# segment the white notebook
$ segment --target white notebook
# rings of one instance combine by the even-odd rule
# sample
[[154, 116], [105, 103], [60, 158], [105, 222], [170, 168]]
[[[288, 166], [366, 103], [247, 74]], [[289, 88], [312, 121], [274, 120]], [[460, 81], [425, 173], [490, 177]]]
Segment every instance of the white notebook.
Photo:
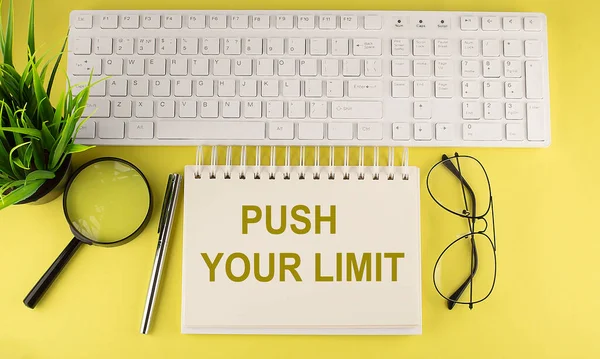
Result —
[[[185, 170], [184, 195], [184, 231], [182, 299], [182, 333], [215, 334], [421, 334], [422, 319], [419, 170], [415, 167], [382, 168], [379, 179], [373, 179], [373, 171], [367, 171], [362, 179], [358, 178], [365, 171], [359, 167], [336, 168], [334, 178], [330, 178], [330, 168], [323, 168], [318, 179], [314, 178], [314, 169], [304, 170], [298, 167], [251, 167], [244, 171], [242, 167], [207, 167], [187, 166]], [[394, 174], [394, 179], [387, 179], [390, 172]], [[242, 171], [246, 178], [239, 178]]]

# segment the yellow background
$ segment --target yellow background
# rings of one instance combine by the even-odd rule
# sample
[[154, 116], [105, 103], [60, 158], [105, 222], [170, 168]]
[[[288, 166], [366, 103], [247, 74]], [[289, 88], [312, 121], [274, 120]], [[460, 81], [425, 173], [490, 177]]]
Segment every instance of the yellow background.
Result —
[[[600, 63], [600, 2], [593, 0], [380, 0], [358, 1], [326, 0], [280, 1], [273, 0], [202, 2], [195, 0], [94, 0], [64, 1], [37, 0], [37, 43], [54, 52], [67, 28], [69, 12], [74, 9], [116, 9], [257, 8], [441, 10], [490, 11], [534, 11], [547, 13], [551, 78], [552, 146], [546, 149], [458, 149], [462, 153], [474, 155], [484, 163], [491, 177], [495, 198], [498, 242], [499, 272], [497, 288], [490, 300], [472, 310], [461, 307], [449, 312], [433, 289], [430, 272], [440, 251], [463, 226], [433, 204], [423, 185], [422, 193], [423, 335], [415, 337], [188, 336], [180, 335], [182, 219], [181, 210], [177, 215], [159, 304], [151, 335], [138, 334], [147, 283], [156, 244], [157, 213], [143, 235], [126, 246], [108, 249], [84, 247], [77, 254], [34, 311], [21, 304], [25, 295], [70, 239], [69, 229], [63, 220], [60, 200], [40, 207], [20, 206], [0, 212], [0, 358], [337, 358], [600, 358], [600, 278], [597, 261], [600, 248], [596, 214], [600, 197], [597, 184], [600, 173], [598, 158]], [[75, 165], [102, 155], [120, 156], [135, 163], [148, 175], [159, 209], [168, 173], [178, 171], [194, 161], [194, 148], [97, 148], [75, 158]], [[411, 149], [411, 164], [420, 167], [424, 175], [443, 153], [452, 153], [455, 149]], [[25, 54], [25, 33], [29, 0], [16, 0], [17, 53]]]

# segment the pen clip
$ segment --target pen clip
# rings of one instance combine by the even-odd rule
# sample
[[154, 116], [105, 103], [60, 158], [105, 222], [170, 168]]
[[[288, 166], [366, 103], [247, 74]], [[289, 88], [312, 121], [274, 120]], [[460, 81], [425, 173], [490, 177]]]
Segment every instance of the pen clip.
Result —
[[158, 228], [158, 233], [161, 233], [165, 226], [167, 221], [167, 212], [168, 204], [170, 200], [173, 189], [173, 185], [175, 178], [174, 174], [170, 174], [168, 179], [167, 186], [164, 197], [161, 211], [161, 215]]

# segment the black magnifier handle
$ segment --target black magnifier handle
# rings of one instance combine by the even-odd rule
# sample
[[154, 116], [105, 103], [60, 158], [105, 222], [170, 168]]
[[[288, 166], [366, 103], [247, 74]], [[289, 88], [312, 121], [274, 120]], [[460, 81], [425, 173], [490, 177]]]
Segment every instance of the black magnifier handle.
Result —
[[33, 309], [44, 294], [58, 276], [62, 270], [79, 247], [82, 242], [76, 238], [73, 238], [35, 285], [23, 301], [26, 306]]

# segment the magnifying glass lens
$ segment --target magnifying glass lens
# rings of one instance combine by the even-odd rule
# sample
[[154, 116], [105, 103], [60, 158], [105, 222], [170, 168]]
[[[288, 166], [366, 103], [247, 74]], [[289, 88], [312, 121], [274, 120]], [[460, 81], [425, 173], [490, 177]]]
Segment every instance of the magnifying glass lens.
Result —
[[66, 203], [66, 213], [74, 228], [89, 240], [100, 243], [110, 243], [117, 242], [130, 236], [142, 225], [146, 217], [150, 203], [150, 195], [146, 182], [138, 171], [124, 163], [118, 161], [108, 160], [95, 163], [82, 170], [73, 180], [67, 194]]

